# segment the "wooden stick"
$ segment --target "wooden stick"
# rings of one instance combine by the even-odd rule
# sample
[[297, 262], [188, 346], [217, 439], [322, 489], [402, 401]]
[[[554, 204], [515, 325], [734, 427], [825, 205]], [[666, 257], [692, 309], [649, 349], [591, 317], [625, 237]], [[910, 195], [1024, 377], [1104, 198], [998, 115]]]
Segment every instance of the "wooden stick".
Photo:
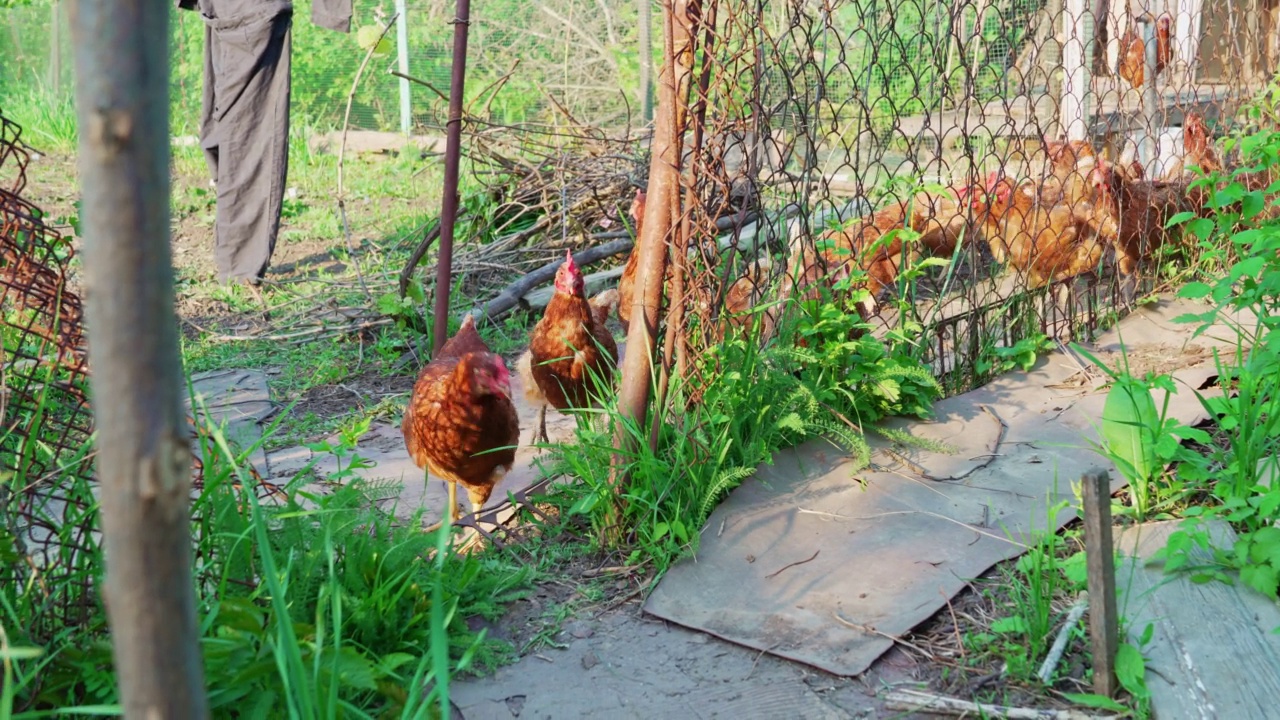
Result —
[[1087, 564], [1087, 583], [1089, 595], [1092, 599], [1089, 624], [1094, 667], [1093, 679], [1095, 694], [1113, 698], [1118, 686], [1115, 670], [1115, 659], [1118, 647], [1118, 626], [1115, 571], [1110, 506], [1110, 477], [1105, 470], [1093, 469], [1082, 476], [1083, 514]]
[[816, 559], [821, 550], [816, 550], [811, 556], [806, 559], [790, 563], [782, 567], [776, 571], [765, 576], [766, 579], [771, 579], [789, 568], [805, 564], [815, 559]]
[[422, 240], [414, 250], [399, 276], [399, 291], [401, 299], [405, 297], [410, 282], [419, 264], [431, 246], [440, 237], [440, 225], [437, 221], [425, 233]]
[[1088, 592], [1081, 592], [1068, 613], [1067, 617], [1038, 673], [1041, 682], [1048, 684], [1056, 667], [1064, 654], [1071, 631], [1080, 620], [1088, 606]]
[[1096, 716], [1074, 710], [1058, 710], [1008, 707], [967, 701], [920, 691], [899, 689], [885, 695], [885, 707], [890, 710], [910, 712], [924, 712], [950, 715], [995, 718], [1006, 718], [1010, 720], [1110, 720], [1119, 716]]
[[[652, 139], [646, 208], [640, 237], [637, 241], [637, 274], [625, 352], [621, 362], [621, 377], [617, 405], [620, 416], [636, 426], [643, 426], [650, 403], [650, 392], [655, 380], [652, 363], [657, 349], [659, 314], [662, 305], [667, 264], [667, 248], [678, 228], [672, 209], [679, 207], [680, 174], [682, 165], [680, 143], [683, 135], [695, 53], [695, 38], [703, 6], [696, 0], [671, 0], [663, 3], [664, 33], [664, 61], [659, 77], [659, 98]], [[626, 430], [627, 422], [615, 422], [615, 448], [609, 480], [615, 495], [614, 503], [603, 525], [601, 540], [609, 546], [618, 540], [618, 519], [624, 503], [628, 456], [636, 448], [635, 438]]]

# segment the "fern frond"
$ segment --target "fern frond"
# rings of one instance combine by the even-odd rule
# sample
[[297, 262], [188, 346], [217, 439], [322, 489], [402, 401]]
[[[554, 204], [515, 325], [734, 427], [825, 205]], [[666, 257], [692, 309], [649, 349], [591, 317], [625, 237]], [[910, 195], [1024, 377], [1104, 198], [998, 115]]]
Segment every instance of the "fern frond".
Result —
[[862, 434], [846, 425], [826, 419], [815, 419], [805, 423], [809, 433], [826, 437], [853, 456], [857, 466], [856, 470], [860, 470], [870, 465], [870, 448]]
[[744, 467], [734, 467], [723, 470], [715, 477], [703, 498], [700, 508], [701, 521], [705, 521], [721, 495], [737, 486], [744, 480], [754, 474], [756, 468]]
[[956, 454], [958, 449], [941, 441], [917, 437], [904, 430], [877, 426], [872, 426], [872, 430], [883, 437], [904, 446], [911, 447], [944, 454]]

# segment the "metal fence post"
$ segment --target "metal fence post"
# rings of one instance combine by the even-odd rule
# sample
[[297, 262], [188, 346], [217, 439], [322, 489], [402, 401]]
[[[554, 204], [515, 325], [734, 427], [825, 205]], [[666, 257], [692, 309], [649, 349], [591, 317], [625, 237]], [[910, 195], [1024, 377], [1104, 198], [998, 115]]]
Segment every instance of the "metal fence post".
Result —
[[452, 255], [455, 225], [459, 200], [458, 192], [461, 134], [469, 21], [469, 0], [457, 0], [455, 18], [451, 21], [454, 26], [454, 39], [444, 165], [443, 192], [440, 225], [441, 230], [434, 292], [433, 355], [441, 348], [447, 339], [447, 328], [450, 302]]
[[[406, 0], [396, 0], [397, 24], [397, 41], [398, 69], [402, 76], [408, 76], [410, 71], [408, 49], [408, 33]], [[400, 99], [400, 128], [402, 133], [406, 135], [410, 134], [412, 126], [411, 93], [410, 81], [405, 77], [401, 77], [399, 81]]]

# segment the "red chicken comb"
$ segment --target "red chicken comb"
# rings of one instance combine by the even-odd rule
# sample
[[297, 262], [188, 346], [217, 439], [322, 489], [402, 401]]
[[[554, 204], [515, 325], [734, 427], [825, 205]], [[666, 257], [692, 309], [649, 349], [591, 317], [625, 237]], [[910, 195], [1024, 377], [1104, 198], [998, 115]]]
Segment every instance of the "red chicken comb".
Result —
[[566, 256], [564, 265], [568, 271], [574, 274], [579, 274], [579, 269], [573, 259], [571, 249], [566, 249]]

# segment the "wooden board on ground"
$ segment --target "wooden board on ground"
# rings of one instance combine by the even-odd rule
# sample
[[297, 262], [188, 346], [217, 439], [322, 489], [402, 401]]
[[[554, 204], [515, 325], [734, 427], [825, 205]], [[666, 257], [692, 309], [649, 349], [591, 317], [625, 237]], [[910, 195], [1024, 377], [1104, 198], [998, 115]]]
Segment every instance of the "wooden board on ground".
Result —
[[[1117, 535], [1117, 550], [1127, 557], [1117, 569], [1121, 616], [1126, 618], [1132, 643], [1150, 623], [1153, 628], [1152, 640], [1143, 649], [1149, 671], [1145, 679], [1152, 696], [1153, 715], [1161, 720], [1207, 720], [1213, 718], [1260, 720], [1276, 717], [1275, 699], [1280, 696], [1280, 636], [1272, 632], [1280, 626], [1280, 609], [1275, 602], [1241, 584], [1227, 585], [1221, 582], [1193, 583], [1187, 575], [1165, 575], [1162, 562], [1147, 563], [1178, 528], [1178, 521], [1160, 521], [1124, 528]], [[1207, 525], [1215, 546], [1229, 550], [1237, 537], [1226, 523], [1214, 522]]]
[[[957, 452], [948, 454], [875, 442], [871, 468], [860, 470], [843, 451], [821, 440], [781, 452], [717, 508], [703, 531], [697, 556], [674, 565], [648, 599], [644, 610], [658, 617], [756, 649], [844, 675], [861, 674], [902, 635], [946, 606], [951, 597], [997, 562], [1020, 555], [1030, 532], [1051, 525], [1055, 530], [1076, 516], [1073, 485], [1084, 471], [1106, 463], [1089, 448], [1106, 398], [1102, 372], [1081, 373], [1082, 360], [1058, 351], [1043, 358], [1030, 373], [1014, 372], [971, 392], [937, 403], [934, 422], [892, 421], [889, 426], [952, 445]], [[1167, 328], [1143, 318], [1145, 314], [1176, 315], [1204, 309], [1177, 300], [1139, 311], [1122, 322], [1119, 332], [1176, 347], [1186, 342], [1194, 326]], [[1191, 391], [1215, 373], [1200, 356], [1198, 365], [1172, 369], [1179, 392], [1170, 398], [1169, 415], [1190, 424], [1204, 412]], [[1106, 347], [1116, 332], [1098, 339]], [[1114, 473], [1114, 490], [1123, 481]]]
[[245, 369], [225, 369], [196, 374], [191, 377], [192, 391], [196, 398], [196, 413], [202, 415], [205, 423], [221, 427], [229, 444], [236, 451], [252, 450], [247, 458], [263, 478], [269, 476], [267, 456], [260, 444], [263, 434], [263, 425], [278, 409], [270, 399], [267, 378], [261, 371]]

